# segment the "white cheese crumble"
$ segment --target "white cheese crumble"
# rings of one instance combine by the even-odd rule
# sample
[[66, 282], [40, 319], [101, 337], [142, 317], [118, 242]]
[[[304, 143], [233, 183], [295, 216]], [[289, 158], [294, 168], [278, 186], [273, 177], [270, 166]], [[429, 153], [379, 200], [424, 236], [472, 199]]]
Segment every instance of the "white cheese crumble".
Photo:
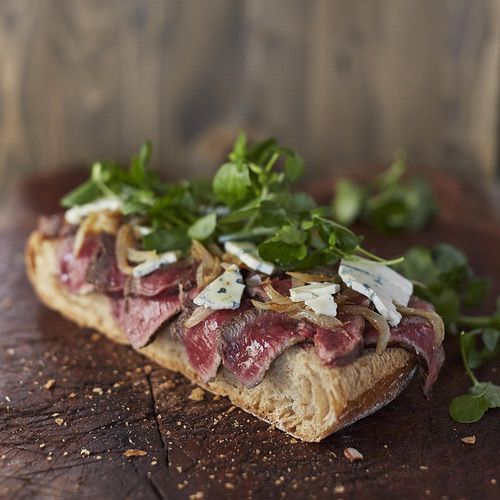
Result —
[[305, 301], [305, 305], [312, 309], [315, 313], [333, 317], [337, 316], [337, 305], [332, 295], [328, 295], [324, 295], [318, 296], [311, 299]]
[[173, 263], [177, 261], [179, 256], [179, 252], [175, 251], [170, 251], [168, 252], [162, 253], [152, 258], [146, 260], [133, 268], [132, 273], [134, 277], [141, 277], [149, 274], [156, 270], [163, 265], [169, 264]]
[[238, 267], [233, 264], [228, 267], [225, 272], [203, 289], [199, 295], [193, 300], [196, 305], [215, 310], [226, 309], [235, 309], [239, 308], [243, 292], [245, 287], [242, 276]]
[[65, 219], [68, 224], [78, 225], [86, 217], [91, 214], [104, 211], [119, 212], [122, 210], [122, 203], [120, 199], [116, 198], [107, 197], [105, 198], [101, 198], [91, 203], [72, 207], [65, 212]]
[[241, 241], [227, 241], [224, 246], [225, 251], [239, 258], [244, 264], [250, 268], [268, 275], [274, 274], [275, 269], [275, 265], [260, 258], [257, 247], [254, 243]]
[[391, 326], [395, 326], [399, 324], [402, 316], [396, 309], [395, 303], [406, 306], [413, 292], [413, 284], [408, 280], [392, 269], [382, 264], [365, 260], [346, 260], [342, 259], [339, 268], [339, 276], [347, 286], [370, 299], [379, 313], [388, 321]]
[[293, 288], [290, 289], [290, 297], [293, 302], [308, 301], [320, 296], [327, 295], [332, 295], [340, 291], [340, 285], [327, 282], [312, 282], [314, 283]]

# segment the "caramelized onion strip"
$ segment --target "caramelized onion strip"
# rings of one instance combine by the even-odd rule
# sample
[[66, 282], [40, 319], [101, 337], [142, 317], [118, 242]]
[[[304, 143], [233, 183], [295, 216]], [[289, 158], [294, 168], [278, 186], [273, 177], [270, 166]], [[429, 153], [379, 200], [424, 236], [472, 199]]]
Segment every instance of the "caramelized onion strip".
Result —
[[329, 275], [323, 274], [312, 274], [300, 272], [287, 272], [287, 274], [297, 281], [304, 283], [329, 282], [334, 283], [340, 283], [338, 276]]
[[398, 305], [396, 305], [398, 311], [404, 316], [416, 316], [421, 317], [427, 320], [431, 325], [434, 331], [435, 335], [435, 344], [436, 346], [442, 343], [444, 339], [445, 333], [445, 329], [443, 321], [441, 317], [434, 311], [425, 310], [419, 309]]
[[364, 306], [356, 306], [346, 305], [342, 307], [342, 311], [354, 315], [362, 315], [379, 333], [379, 337], [377, 342], [376, 351], [377, 354], [381, 354], [386, 348], [390, 339], [390, 331], [388, 323], [384, 317]]
[[130, 224], [123, 224], [118, 230], [116, 238], [115, 255], [118, 267], [121, 272], [127, 275], [132, 275], [133, 268], [128, 264], [128, 256], [129, 248], [135, 248], [136, 244], [133, 234], [133, 230]]
[[196, 281], [198, 287], [205, 287], [218, 277], [222, 271], [221, 262], [219, 257], [213, 255], [205, 248], [203, 244], [196, 240], [193, 240], [191, 249], [191, 253], [194, 259], [200, 261], [196, 273]]
[[214, 310], [200, 306], [195, 309], [189, 318], [185, 321], [184, 325], [187, 329], [193, 327], [207, 318], [214, 312]]

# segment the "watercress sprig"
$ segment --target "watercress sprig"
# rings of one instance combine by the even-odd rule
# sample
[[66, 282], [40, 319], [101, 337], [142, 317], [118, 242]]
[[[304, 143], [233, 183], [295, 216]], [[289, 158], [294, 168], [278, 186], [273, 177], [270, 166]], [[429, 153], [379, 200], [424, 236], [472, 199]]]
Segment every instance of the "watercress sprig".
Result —
[[[434, 304], [437, 311], [443, 318], [447, 331], [454, 333], [462, 332], [459, 339], [462, 359], [466, 370], [473, 384], [468, 394], [455, 398], [450, 405], [450, 416], [458, 422], [471, 422], [479, 420], [488, 409], [499, 406], [500, 394], [499, 387], [490, 382], [479, 382], [472, 371], [493, 359], [500, 354], [500, 301], [497, 302], [497, 309], [490, 315], [475, 316], [466, 314], [467, 310], [485, 298], [489, 289], [489, 282], [483, 278], [476, 276], [465, 255], [458, 249], [448, 244], [441, 243], [430, 249], [422, 247], [413, 247], [406, 252], [404, 260], [398, 266], [400, 272], [415, 283], [414, 293]], [[471, 329], [465, 334], [462, 329]]]
[[135, 218], [152, 230], [141, 239], [144, 249], [161, 251], [176, 250], [188, 251], [191, 240], [222, 243], [232, 240], [249, 240], [257, 244], [260, 257], [285, 269], [304, 269], [332, 263], [343, 257], [361, 256], [386, 262], [361, 247], [362, 238], [343, 225], [333, 220], [333, 211], [331, 206], [317, 206], [312, 197], [303, 192], [292, 192], [290, 187], [302, 174], [304, 166], [302, 158], [290, 149], [279, 144], [272, 138], [250, 146], [244, 133], [240, 133], [226, 162], [217, 171], [212, 182], [182, 182], [175, 184], [165, 184], [148, 169], [151, 153], [151, 144], [146, 142], [127, 170], [111, 162], [98, 162], [93, 165], [90, 179], [62, 200], [63, 207], [85, 204], [102, 197], [116, 197], [121, 200], [124, 215]]
[[362, 222], [372, 225], [377, 229], [387, 233], [415, 232], [425, 227], [431, 220], [437, 212], [437, 205], [430, 184], [423, 179], [416, 177], [405, 177], [407, 168], [405, 154], [398, 152], [390, 168], [368, 183], [359, 183], [346, 179], [339, 180], [336, 184], [334, 197], [332, 201], [333, 214], [339, 222], [348, 226], [356, 222]]
[[480, 420], [488, 409], [500, 407], [500, 386], [494, 384], [490, 382], [479, 382], [472, 370], [470, 366], [469, 360], [475, 348], [476, 335], [472, 332], [467, 333], [462, 332], [460, 336], [460, 350], [462, 359], [467, 373], [473, 384], [468, 393], [454, 398], [450, 405], [449, 410], [450, 416], [456, 421], [460, 423], [471, 423]]

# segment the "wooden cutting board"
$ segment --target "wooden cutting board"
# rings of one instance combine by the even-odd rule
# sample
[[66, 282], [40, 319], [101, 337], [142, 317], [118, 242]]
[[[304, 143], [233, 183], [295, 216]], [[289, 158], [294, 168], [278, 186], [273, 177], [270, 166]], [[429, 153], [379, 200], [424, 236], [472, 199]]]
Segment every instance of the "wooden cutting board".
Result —
[[[398, 498], [500, 498], [500, 411], [491, 411], [476, 425], [459, 425], [450, 420], [447, 409], [451, 398], [467, 390], [469, 383], [459, 358], [456, 338], [446, 338], [447, 359], [431, 400], [425, 400], [415, 379], [401, 397], [383, 409], [318, 444], [301, 443], [208, 393], [201, 402], [189, 399], [193, 386], [180, 376], [154, 365], [128, 348], [113, 344], [91, 331], [81, 329], [39, 304], [25, 278], [22, 253], [27, 235], [34, 226], [37, 214], [56, 210], [58, 197], [79, 181], [77, 174], [56, 174], [34, 178], [19, 186], [9, 203], [3, 203], [0, 229], [0, 498], [170, 498]], [[386, 240], [370, 234], [366, 246], [386, 255], [394, 255], [415, 242], [449, 241], [465, 249], [479, 272], [493, 278], [497, 294], [500, 289], [500, 229], [481, 194], [442, 176], [435, 181], [442, 207], [442, 219], [422, 235]], [[342, 455], [345, 447], [354, 447], [364, 454], [364, 460], [352, 464]], [[478, 374], [499, 383], [500, 374], [492, 364]], [[476, 445], [464, 444], [461, 437], [476, 435]], [[131, 449], [144, 452], [128, 459], [123, 453]]]

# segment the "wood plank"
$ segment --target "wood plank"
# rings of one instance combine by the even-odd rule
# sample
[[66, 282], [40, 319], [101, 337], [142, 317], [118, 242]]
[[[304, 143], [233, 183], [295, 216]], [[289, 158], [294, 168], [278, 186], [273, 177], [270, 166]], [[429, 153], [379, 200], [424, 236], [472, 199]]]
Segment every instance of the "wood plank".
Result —
[[399, 1], [325, 0], [209, 0], [170, 1], [152, 0], [73, 0], [6, 0], [0, 3], [0, 191], [12, 178], [24, 172], [103, 157], [126, 161], [146, 136], [156, 143], [154, 160], [176, 178], [211, 173], [238, 128], [245, 127], [257, 135], [274, 135], [300, 151], [308, 159], [312, 176], [343, 169], [356, 162], [388, 162], [396, 148], [405, 147], [414, 163], [431, 164], [455, 171], [494, 175], [498, 159], [500, 64], [500, 3], [496, 0]]

